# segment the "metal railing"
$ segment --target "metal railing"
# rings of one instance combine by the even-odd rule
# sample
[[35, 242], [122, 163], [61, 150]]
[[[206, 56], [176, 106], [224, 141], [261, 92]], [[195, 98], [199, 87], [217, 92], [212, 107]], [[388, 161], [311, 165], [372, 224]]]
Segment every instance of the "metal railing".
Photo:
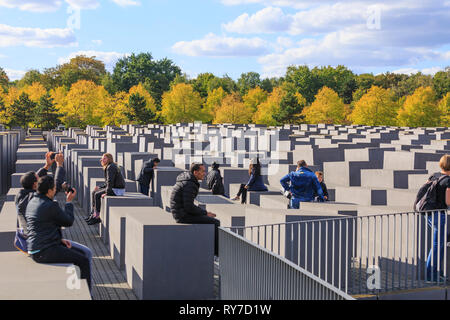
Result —
[[335, 218], [326, 218], [317, 220], [283, 223], [245, 227], [234, 227], [229, 229], [247, 240], [288, 260], [347, 294], [373, 294], [442, 285], [446, 284], [448, 279], [447, 243], [448, 239], [447, 210], [436, 211], [383, 214], [366, 216]]
[[353, 300], [355, 299], [334, 287], [328, 283], [286, 259], [234, 233], [223, 228], [219, 228], [220, 275], [220, 292], [222, 300]]

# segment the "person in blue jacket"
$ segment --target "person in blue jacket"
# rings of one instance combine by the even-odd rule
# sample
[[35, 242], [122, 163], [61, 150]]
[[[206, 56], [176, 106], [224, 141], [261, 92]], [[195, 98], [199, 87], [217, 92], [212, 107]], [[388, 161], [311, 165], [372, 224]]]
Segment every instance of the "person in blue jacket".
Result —
[[249, 175], [250, 177], [247, 184], [241, 184], [238, 194], [232, 200], [236, 201], [239, 200], [242, 194], [242, 198], [241, 203], [246, 203], [247, 191], [268, 191], [267, 187], [264, 185], [263, 178], [261, 174], [261, 167], [258, 157], [256, 163], [252, 160], [249, 167]]
[[310, 202], [314, 200], [314, 191], [318, 195], [319, 201], [324, 201], [324, 195], [318, 179], [314, 173], [308, 168], [306, 163], [303, 159], [297, 162], [297, 170], [288, 174], [281, 179], [280, 182], [287, 196], [290, 197], [290, 209], [299, 209], [300, 205], [300, 202]]

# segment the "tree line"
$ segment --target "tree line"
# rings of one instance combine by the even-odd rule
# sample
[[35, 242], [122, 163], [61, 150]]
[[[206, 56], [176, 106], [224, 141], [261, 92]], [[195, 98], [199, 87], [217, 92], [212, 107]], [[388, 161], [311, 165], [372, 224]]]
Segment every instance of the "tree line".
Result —
[[243, 73], [237, 81], [226, 75], [219, 77], [211, 73], [202, 73], [192, 80], [169, 59], [155, 60], [150, 53], [131, 54], [119, 60], [111, 73], [106, 71], [104, 63], [94, 57], [78, 56], [66, 63], [42, 71], [30, 70], [20, 80], [10, 81], [4, 70], [0, 67], [0, 122], [10, 127], [37, 127], [47, 130], [63, 124], [67, 127], [84, 127], [88, 125], [109, 125], [158, 123], [163, 124], [200, 121], [207, 123], [254, 123], [272, 126], [287, 124], [310, 123], [377, 125], [419, 127], [450, 126], [450, 66], [432, 76], [419, 73], [410, 75], [387, 73], [378, 75], [368, 74], [356, 74], [344, 66], [327, 67], [290, 66], [283, 77], [262, 79], [257, 72]]

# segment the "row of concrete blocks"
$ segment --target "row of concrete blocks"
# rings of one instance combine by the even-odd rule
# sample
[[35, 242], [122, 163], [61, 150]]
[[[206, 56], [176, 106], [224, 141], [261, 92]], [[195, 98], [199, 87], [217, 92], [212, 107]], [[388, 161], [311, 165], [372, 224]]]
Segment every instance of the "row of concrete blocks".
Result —
[[9, 131], [0, 131], [0, 191], [0, 195], [5, 195], [11, 186], [10, 177], [15, 171], [14, 164], [17, 158], [17, 154], [16, 152], [23, 137], [23, 130], [13, 130]]
[[77, 277], [73, 264], [38, 264], [25, 254], [19, 251], [13, 246], [17, 223], [17, 214], [14, 199], [20, 188], [20, 178], [26, 171], [36, 171], [45, 164], [46, 144], [35, 130], [20, 145], [17, 151], [17, 160], [15, 166], [16, 172], [13, 177], [14, 188], [10, 189], [0, 215], [0, 258], [2, 262], [0, 266], [0, 300], [90, 300], [91, 298], [86, 280], [78, 279], [79, 287], [72, 279]]

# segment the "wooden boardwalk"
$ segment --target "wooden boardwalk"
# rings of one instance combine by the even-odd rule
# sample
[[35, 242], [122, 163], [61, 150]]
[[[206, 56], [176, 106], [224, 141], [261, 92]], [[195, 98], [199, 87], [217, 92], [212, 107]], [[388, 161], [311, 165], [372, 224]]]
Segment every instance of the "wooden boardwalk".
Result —
[[[129, 286], [124, 276], [118, 268], [111, 257], [108, 249], [101, 239], [98, 233], [98, 226], [89, 226], [85, 223], [84, 218], [86, 214], [75, 200], [74, 207], [75, 221], [72, 227], [63, 230], [63, 237], [85, 245], [91, 249], [93, 254], [92, 269], [92, 295], [94, 300], [138, 300], [133, 291]], [[64, 195], [59, 193], [58, 200], [62, 207], [65, 202]]]

